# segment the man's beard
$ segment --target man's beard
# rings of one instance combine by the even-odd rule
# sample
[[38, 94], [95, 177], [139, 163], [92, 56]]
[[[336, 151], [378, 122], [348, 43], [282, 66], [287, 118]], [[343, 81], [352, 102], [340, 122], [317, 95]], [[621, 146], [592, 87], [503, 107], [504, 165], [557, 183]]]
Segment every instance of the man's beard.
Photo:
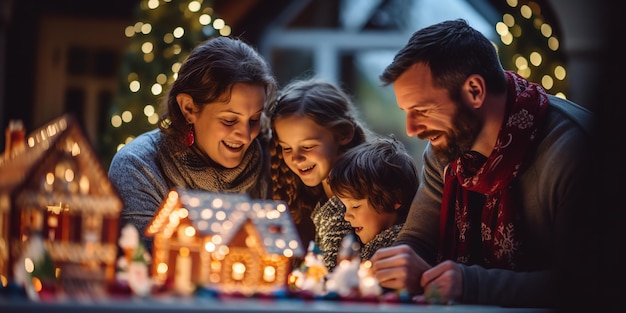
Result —
[[440, 147], [432, 146], [432, 150], [435, 156], [446, 164], [456, 159], [466, 153], [470, 150], [483, 125], [482, 119], [471, 109], [467, 107], [467, 106], [457, 102], [457, 111], [453, 118], [452, 122], [453, 128], [444, 134], [446, 137], [446, 146]]

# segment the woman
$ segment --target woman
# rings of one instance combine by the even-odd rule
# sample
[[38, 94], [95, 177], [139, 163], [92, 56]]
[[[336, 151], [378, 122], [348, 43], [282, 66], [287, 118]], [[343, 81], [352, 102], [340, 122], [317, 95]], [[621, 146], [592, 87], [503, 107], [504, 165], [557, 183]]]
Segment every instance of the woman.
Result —
[[108, 172], [109, 178], [119, 192], [124, 204], [120, 217], [121, 226], [130, 223], [137, 227], [148, 250], [152, 248], [151, 238], [144, 237], [144, 230], [172, 187], [179, 187], [217, 192], [246, 193], [253, 198], [267, 198], [270, 188], [267, 154], [261, 133], [265, 132], [262, 121], [266, 105], [273, 100], [276, 88], [276, 82], [266, 61], [251, 47], [239, 39], [218, 37], [202, 43], [193, 50], [181, 67], [177, 78], [169, 90], [164, 104], [166, 109], [158, 128], [140, 135], [117, 152], [113, 159]]

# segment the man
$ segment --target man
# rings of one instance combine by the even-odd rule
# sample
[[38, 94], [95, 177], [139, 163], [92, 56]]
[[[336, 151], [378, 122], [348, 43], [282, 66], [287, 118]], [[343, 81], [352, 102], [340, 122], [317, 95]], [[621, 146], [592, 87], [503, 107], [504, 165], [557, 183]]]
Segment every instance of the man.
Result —
[[550, 307], [554, 305], [559, 274], [557, 270], [568, 238], [571, 214], [583, 195], [584, 143], [590, 135], [592, 116], [589, 111], [569, 101], [549, 95], [541, 86], [530, 82], [513, 72], [503, 70], [494, 46], [486, 37], [462, 20], [451, 20], [432, 25], [414, 33], [380, 77], [384, 85], [392, 84], [398, 105], [406, 114], [406, 134], [430, 141], [424, 151], [421, 184], [414, 200], [407, 220], [394, 246], [378, 250], [372, 259], [376, 276], [383, 287], [407, 290], [410, 294], [424, 296], [429, 302], [485, 304], [526, 307]]

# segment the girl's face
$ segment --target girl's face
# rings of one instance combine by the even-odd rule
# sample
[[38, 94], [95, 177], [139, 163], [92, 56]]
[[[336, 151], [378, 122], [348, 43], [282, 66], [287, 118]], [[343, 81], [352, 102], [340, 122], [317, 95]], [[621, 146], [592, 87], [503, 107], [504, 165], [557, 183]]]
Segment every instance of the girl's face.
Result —
[[208, 104], [199, 112], [195, 112], [187, 119], [194, 124], [195, 132], [195, 143], [201, 149], [215, 162], [227, 168], [237, 167], [241, 162], [246, 151], [260, 132], [261, 120], [266, 94], [263, 86], [243, 83], [236, 83], [232, 88], [230, 102], [216, 102]]
[[392, 212], [384, 211], [380, 208], [378, 213], [370, 204], [367, 199], [357, 199], [346, 197], [339, 197], [339, 198], [346, 208], [344, 219], [349, 222], [354, 229], [355, 233], [359, 236], [361, 242], [365, 244], [373, 240], [376, 235], [394, 225], [397, 217], [396, 211]]
[[298, 175], [305, 185], [312, 187], [319, 185], [326, 179], [338, 156], [341, 145], [330, 130], [317, 124], [310, 118], [306, 116], [290, 116], [277, 118], [274, 122], [274, 127], [279, 144], [282, 149], [282, 154], [284, 161], [291, 170]]

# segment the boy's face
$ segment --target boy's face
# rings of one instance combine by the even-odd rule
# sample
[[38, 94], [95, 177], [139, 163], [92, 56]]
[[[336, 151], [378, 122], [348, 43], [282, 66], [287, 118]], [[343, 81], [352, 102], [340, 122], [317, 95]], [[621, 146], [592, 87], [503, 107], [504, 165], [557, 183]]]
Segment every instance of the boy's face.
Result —
[[389, 212], [379, 209], [378, 212], [370, 204], [366, 199], [355, 199], [347, 197], [338, 197], [345, 206], [346, 208], [344, 219], [349, 222], [354, 229], [355, 233], [360, 238], [361, 242], [365, 244], [373, 240], [376, 235], [394, 225], [397, 217], [396, 212]]

